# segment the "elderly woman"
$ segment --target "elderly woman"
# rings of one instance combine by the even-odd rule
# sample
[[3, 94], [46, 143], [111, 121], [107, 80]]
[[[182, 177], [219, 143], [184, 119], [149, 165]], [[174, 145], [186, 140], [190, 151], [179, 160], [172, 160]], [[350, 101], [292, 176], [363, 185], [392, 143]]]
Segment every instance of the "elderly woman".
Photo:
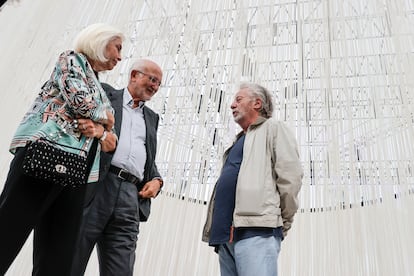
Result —
[[[96, 182], [99, 176], [99, 159], [100, 151], [108, 152], [115, 149], [117, 138], [113, 131], [114, 119], [112, 107], [98, 79], [98, 72], [112, 70], [121, 59], [121, 52], [124, 35], [114, 27], [104, 24], [93, 24], [81, 31], [75, 41], [75, 50], [64, 51], [59, 57], [50, 78], [42, 87], [30, 110], [26, 113], [11, 142], [10, 150], [14, 155], [0, 200], [0, 275], [4, 275], [19, 252], [32, 230], [34, 230], [33, 255], [33, 275], [69, 275], [82, 216], [83, 204], [87, 183]], [[28, 146], [39, 138], [46, 139], [71, 147], [91, 152], [89, 177], [85, 183], [64, 186], [28, 175], [23, 169], [23, 163]]]

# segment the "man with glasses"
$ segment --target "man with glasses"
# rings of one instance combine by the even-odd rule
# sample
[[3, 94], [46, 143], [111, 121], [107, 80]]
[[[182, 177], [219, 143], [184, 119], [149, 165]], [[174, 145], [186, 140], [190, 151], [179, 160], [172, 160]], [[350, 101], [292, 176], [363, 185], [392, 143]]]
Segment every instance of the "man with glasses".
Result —
[[[162, 69], [151, 60], [141, 59], [132, 64], [129, 75], [129, 83], [126, 89], [117, 90], [107, 84], [102, 84], [115, 111], [115, 128], [118, 138], [117, 149], [112, 153], [101, 155], [100, 178], [98, 183], [90, 186], [86, 197], [84, 214], [77, 254], [73, 266], [74, 276], [83, 275], [93, 248], [96, 243], [99, 260], [100, 275], [133, 275], [136, 245], [140, 221], [146, 221], [149, 215], [151, 199], [159, 193], [163, 183], [155, 162], [159, 116], [145, 105], [160, 88], [162, 77]], [[104, 134], [101, 140], [106, 138]]]

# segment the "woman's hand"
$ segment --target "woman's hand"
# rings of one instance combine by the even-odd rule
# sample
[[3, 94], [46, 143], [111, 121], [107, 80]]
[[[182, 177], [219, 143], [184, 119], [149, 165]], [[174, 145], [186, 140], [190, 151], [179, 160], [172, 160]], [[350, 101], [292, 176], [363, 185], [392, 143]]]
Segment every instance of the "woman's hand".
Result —
[[[101, 147], [102, 152], [111, 152], [115, 150], [117, 141], [117, 137], [113, 133], [112, 131], [108, 131], [103, 125], [95, 122], [90, 119], [78, 119], [78, 129], [81, 133], [87, 137], [92, 138], [96, 138], [100, 139]], [[104, 135], [105, 130], [106, 134]]]
[[99, 138], [103, 135], [104, 127], [100, 124], [95, 122], [90, 119], [77, 119], [78, 123], [78, 129], [83, 135], [87, 137], [92, 138], [94, 137]]

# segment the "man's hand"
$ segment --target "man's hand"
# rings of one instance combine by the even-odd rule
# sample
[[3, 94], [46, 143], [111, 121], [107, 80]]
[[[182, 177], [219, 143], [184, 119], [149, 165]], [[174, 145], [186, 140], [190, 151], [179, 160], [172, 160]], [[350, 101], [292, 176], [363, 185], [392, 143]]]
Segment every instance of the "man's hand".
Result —
[[110, 112], [108, 110], [107, 115], [107, 119], [105, 123], [104, 124], [105, 128], [107, 131], [111, 131], [114, 125], [115, 121], [114, 115]]
[[162, 184], [162, 180], [158, 179], [153, 179], [145, 184], [140, 192], [138, 193], [141, 198], [154, 198], [158, 193], [161, 188]]

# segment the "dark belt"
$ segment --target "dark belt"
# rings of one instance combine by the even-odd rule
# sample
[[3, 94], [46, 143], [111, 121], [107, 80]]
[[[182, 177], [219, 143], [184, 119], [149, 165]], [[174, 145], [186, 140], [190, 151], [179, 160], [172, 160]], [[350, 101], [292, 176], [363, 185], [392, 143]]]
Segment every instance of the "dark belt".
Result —
[[127, 170], [119, 168], [115, 166], [111, 165], [109, 169], [109, 171], [117, 175], [117, 177], [121, 179], [136, 185], [139, 186], [141, 185], [141, 180], [137, 177], [127, 171]]

